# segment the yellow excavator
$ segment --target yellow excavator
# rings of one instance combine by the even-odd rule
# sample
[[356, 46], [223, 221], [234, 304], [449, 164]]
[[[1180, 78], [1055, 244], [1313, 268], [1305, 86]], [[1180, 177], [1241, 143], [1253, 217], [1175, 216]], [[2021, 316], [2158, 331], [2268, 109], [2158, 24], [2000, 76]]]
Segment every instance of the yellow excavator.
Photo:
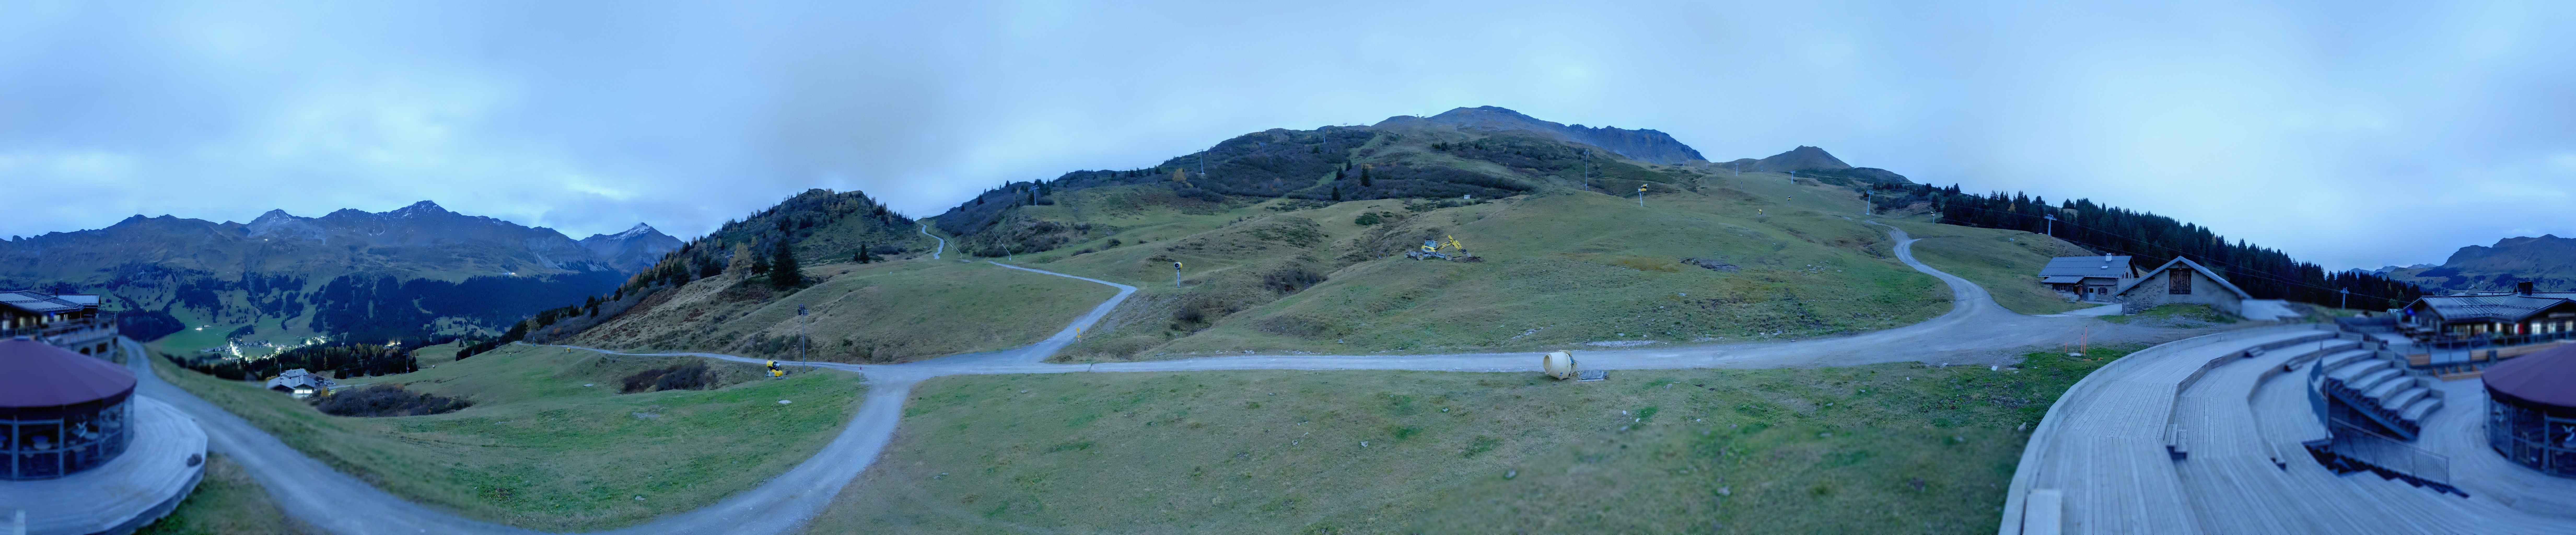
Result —
[[1465, 250], [1464, 246], [1455, 239], [1454, 235], [1446, 236], [1445, 244], [1440, 240], [1425, 240], [1417, 250], [1408, 251], [1406, 257], [1416, 260], [1429, 259], [1439, 259], [1463, 262], [1480, 262], [1481, 258]]

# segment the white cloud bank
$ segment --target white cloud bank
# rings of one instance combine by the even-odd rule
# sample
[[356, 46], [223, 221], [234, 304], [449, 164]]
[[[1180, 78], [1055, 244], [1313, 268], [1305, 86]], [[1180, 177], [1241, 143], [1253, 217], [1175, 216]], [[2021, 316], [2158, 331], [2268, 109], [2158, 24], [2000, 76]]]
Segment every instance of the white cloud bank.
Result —
[[1714, 158], [1758, 157], [1803, 144], [1930, 182], [2093, 200], [2169, 215], [2337, 268], [2438, 261], [2453, 248], [2515, 235], [2576, 234], [2567, 206], [2576, 190], [2576, 33], [2562, 31], [2572, 9], [2557, 3], [2370, 4], [2273, 2], [1927, 5], [1911, 2], [1765, 4], [1673, 3], [1110, 3], [657, 4], [485, 2], [255, 4], [35, 2], [0, 5], [0, 178], [21, 210], [0, 221], [0, 236], [95, 228], [135, 213], [243, 221], [273, 207], [308, 216], [348, 207], [380, 212], [419, 200], [584, 235], [646, 222], [688, 236], [806, 188], [862, 189], [913, 215], [931, 215], [987, 186], [1081, 169], [1141, 167], [1251, 130], [1357, 123], [1460, 106], [1499, 105], [1560, 122], [1667, 130]]

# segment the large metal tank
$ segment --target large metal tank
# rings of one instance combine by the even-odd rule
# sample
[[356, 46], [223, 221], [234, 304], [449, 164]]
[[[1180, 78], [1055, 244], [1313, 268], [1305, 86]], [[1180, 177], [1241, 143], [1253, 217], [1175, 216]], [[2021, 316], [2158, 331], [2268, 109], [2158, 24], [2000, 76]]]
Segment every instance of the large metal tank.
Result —
[[1576, 362], [1573, 355], [1570, 351], [1561, 350], [1546, 354], [1543, 358], [1543, 370], [1548, 376], [1562, 380], [1576, 379], [1577, 374]]

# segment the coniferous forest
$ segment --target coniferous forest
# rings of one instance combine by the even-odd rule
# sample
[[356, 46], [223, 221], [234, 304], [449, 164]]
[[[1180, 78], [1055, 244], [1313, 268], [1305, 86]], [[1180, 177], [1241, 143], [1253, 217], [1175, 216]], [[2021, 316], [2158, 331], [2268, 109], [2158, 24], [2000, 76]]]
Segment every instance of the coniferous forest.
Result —
[[408, 349], [402, 347], [357, 343], [346, 343], [295, 348], [265, 359], [201, 358], [190, 359], [164, 354], [172, 362], [193, 370], [229, 380], [259, 379], [272, 377], [290, 369], [304, 369], [310, 372], [328, 376], [337, 371], [338, 377], [373, 376], [414, 372], [419, 369], [418, 362]]
[[2208, 228], [2149, 213], [2102, 205], [2087, 199], [2050, 203], [2044, 198], [2017, 193], [1966, 194], [1956, 184], [1945, 188], [1919, 184], [1880, 184], [1873, 191], [1873, 205], [1881, 212], [1927, 209], [1938, 215], [1938, 223], [2047, 233], [2101, 253], [2134, 256], [2133, 264], [2150, 270], [2180, 255], [2218, 272], [2257, 299], [2278, 299], [2329, 306], [2345, 306], [2340, 290], [2349, 290], [2349, 309], [2385, 309], [2399, 307], [2422, 295], [2421, 288], [2371, 273], [2356, 271], [2328, 272], [2320, 266], [2291, 258], [2286, 253], [2237, 240], [2231, 242]]

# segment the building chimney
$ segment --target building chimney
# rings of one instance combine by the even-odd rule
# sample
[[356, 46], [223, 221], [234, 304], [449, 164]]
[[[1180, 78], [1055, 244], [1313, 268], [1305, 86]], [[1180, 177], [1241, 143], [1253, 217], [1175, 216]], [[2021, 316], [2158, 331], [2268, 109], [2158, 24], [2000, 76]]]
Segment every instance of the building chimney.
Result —
[[2530, 281], [2519, 281], [2516, 286], [2517, 290], [2517, 294], [2527, 296], [2534, 294], [2534, 282]]

